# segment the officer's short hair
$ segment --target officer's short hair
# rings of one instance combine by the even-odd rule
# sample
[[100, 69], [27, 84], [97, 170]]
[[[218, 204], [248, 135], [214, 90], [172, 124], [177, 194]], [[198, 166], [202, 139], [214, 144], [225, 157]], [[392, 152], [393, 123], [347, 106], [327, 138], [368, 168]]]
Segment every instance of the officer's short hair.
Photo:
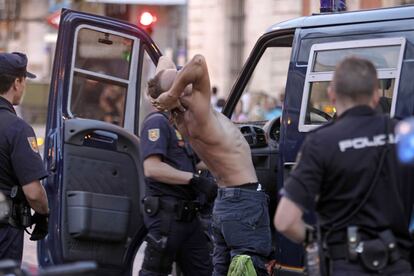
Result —
[[332, 88], [339, 97], [344, 97], [349, 98], [355, 101], [363, 100], [371, 98], [374, 94], [378, 87], [377, 72], [372, 62], [366, 59], [355, 57], [347, 57], [337, 65], [332, 83], [331, 84]]
[[160, 78], [164, 70], [163, 70], [159, 72], [154, 76], [155, 77], [148, 81], [148, 87], [147, 94], [151, 97], [155, 99], [164, 92], [161, 87], [160, 82]]
[[12, 76], [8, 75], [0, 75], [0, 95], [2, 95], [8, 92], [10, 89], [12, 85], [16, 79], [17, 78], [23, 78], [23, 76], [21, 77]]

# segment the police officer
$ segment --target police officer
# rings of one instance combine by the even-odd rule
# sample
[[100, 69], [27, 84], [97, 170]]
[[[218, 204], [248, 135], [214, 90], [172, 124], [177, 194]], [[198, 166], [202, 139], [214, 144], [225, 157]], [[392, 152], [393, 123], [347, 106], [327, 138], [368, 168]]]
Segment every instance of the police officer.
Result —
[[[196, 197], [206, 186], [215, 187], [215, 183], [210, 179], [196, 174], [195, 158], [191, 149], [180, 133], [170, 122], [166, 113], [154, 112], [147, 116], [143, 124], [140, 137], [141, 152], [146, 180], [146, 196], [144, 200], [144, 220], [148, 233], [146, 240], [147, 244], [145, 255], [140, 275], [167, 275], [171, 273], [173, 261], [177, 262], [184, 275], [211, 275], [212, 267], [208, 246], [208, 240], [198, 216], [200, 204]], [[173, 66], [160, 61], [157, 67], [157, 72], [168, 66]]]
[[[0, 189], [10, 200], [10, 194], [13, 186], [21, 187], [24, 195], [30, 207], [34, 209], [37, 217], [46, 217], [49, 211], [47, 197], [44, 189], [39, 180], [47, 176], [42, 160], [39, 154], [37, 142], [33, 129], [25, 122], [17, 116], [13, 105], [20, 104], [26, 84], [26, 77], [35, 78], [32, 73], [27, 72], [26, 68], [27, 64], [27, 58], [25, 54], [14, 52], [12, 53], [0, 53], [0, 165]], [[24, 232], [22, 228], [15, 228], [5, 223], [0, 225], [0, 259], [13, 259], [21, 263], [23, 247], [23, 236]]]
[[306, 227], [301, 215], [315, 207], [321, 236], [320, 246], [331, 264], [326, 272], [335, 275], [373, 275], [382, 273], [384, 275], [411, 275], [412, 269], [409, 261], [409, 251], [414, 246], [408, 231], [413, 195], [410, 172], [399, 166], [395, 154], [395, 138], [393, 132], [395, 122], [384, 115], [376, 113], [375, 108], [379, 101], [377, 73], [371, 61], [354, 57], [348, 57], [337, 66], [333, 80], [328, 89], [328, 96], [336, 108], [337, 116], [336, 120], [323, 126], [308, 134], [298, 155], [297, 162], [284, 186], [274, 221], [276, 228], [290, 239], [298, 243], [305, 241]]

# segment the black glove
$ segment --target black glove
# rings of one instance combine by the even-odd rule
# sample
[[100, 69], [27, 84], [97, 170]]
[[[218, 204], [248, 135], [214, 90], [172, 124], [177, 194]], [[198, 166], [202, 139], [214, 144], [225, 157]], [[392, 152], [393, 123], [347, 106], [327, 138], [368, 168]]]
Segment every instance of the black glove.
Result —
[[190, 184], [194, 186], [198, 192], [205, 194], [208, 203], [209, 202], [213, 202], [217, 195], [217, 186], [216, 182], [213, 178], [209, 177], [201, 176], [197, 174], [193, 174], [193, 178], [190, 180]]
[[32, 217], [32, 221], [35, 226], [30, 238], [30, 240], [34, 241], [41, 240], [48, 234], [48, 215], [43, 215], [36, 212], [35, 212], [33, 216]]

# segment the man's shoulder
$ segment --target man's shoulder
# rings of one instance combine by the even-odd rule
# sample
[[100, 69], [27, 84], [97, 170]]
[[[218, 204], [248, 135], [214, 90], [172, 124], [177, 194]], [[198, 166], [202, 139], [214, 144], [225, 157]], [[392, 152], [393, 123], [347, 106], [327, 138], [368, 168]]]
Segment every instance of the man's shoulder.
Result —
[[162, 112], [150, 112], [145, 118], [143, 124], [153, 123], [158, 122], [169, 123], [168, 115], [166, 113]]
[[14, 114], [10, 112], [6, 111], [2, 112], [0, 112], [0, 127], [1, 131], [5, 131], [9, 130], [14, 131], [21, 131], [27, 129], [32, 129], [30, 125], [21, 118]]
[[173, 126], [169, 121], [168, 117], [162, 113], [160, 112], [153, 112], [148, 115], [147, 116], [144, 120], [141, 127], [141, 137], [148, 134], [146, 133], [148, 132], [152, 138], [154, 135], [162, 133], [164, 134], [169, 133], [173, 130]]
[[318, 127], [310, 131], [309, 130], [308, 136], [313, 137], [326, 137], [326, 135], [328, 135], [332, 133], [335, 133], [335, 127], [336, 129], [335, 121], [329, 121]]

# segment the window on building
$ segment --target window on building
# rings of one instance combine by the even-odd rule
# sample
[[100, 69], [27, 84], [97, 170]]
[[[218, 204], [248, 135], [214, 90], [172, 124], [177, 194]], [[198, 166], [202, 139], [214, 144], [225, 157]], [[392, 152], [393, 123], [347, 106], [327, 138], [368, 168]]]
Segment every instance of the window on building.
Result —
[[98, 28], [85, 26], [79, 26], [76, 32], [76, 36], [73, 60], [71, 73], [72, 77], [70, 93], [69, 112], [73, 117], [92, 119], [99, 120], [115, 124], [120, 126], [124, 126], [124, 122], [126, 109], [126, 98], [129, 93], [135, 93], [135, 81], [136, 77], [130, 74], [134, 44], [138, 43], [136, 38], [117, 33], [110, 33], [106, 30], [102, 31]]
[[400, 73], [405, 42], [405, 38], [386, 38], [380, 39], [350, 41], [316, 44], [312, 46], [309, 60], [302, 101], [299, 124], [299, 131], [308, 131], [330, 120], [334, 117], [336, 112], [335, 108], [331, 105], [327, 96], [327, 89], [333, 77], [336, 64], [348, 56], [355, 56], [367, 59], [373, 63], [377, 70], [379, 81], [380, 97], [380, 101], [378, 109], [382, 112], [387, 113], [393, 116], [395, 111], [395, 103], [397, 95], [398, 85], [398, 81]]

